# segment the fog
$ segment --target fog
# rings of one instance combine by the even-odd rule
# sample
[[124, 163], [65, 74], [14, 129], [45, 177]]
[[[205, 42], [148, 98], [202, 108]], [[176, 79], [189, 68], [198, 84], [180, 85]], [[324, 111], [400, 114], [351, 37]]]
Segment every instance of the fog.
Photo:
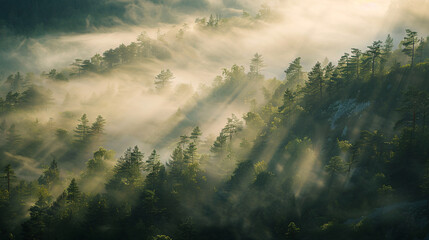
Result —
[[[209, 68], [213, 75], [217, 74], [218, 69], [234, 64], [246, 65], [250, 57], [257, 51], [265, 56], [266, 65], [265, 74], [270, 77], [282, 77], [282, 72], [290, 60], [297, 56], [301, 56], [307, 69], [314, 64], [313, 59], [317, 59], [321, 61], [326, 57], [335, 62], [343, 52], [349, 51], [350, 47], [357, 47], [363, 49], [375, 39], [384, 40], [388, 33], [392, 34], [397, 45], [402, 38], [405, 28], [411, 27], [423, 36], [427, 35], [428, 11], [428, 2], [423, 0], [401, 1], [376, 1], [362, 0], [344, 1], [332, 0], [320, 2], [306, 0], [302, 1], [268, 1], [267, 3], [275, 14], [276, 19], [256, 27], [232, 28], [227, 32], [212, 38], [204, 36], [194, 36], [190, 40], [189, 45], [194, 46], [198, 54], [198, 58], [187, 58], [189, 67], [193, 70]], [[155, 26], [142, 20], [143, 25], [122, 25], [112, 28], [94, 29], [92, 33], [83, 34], [59, 33], [33, 38], [19, 38], [19, 44], [11, 49], [3, 49], [1, 58], [3, 65], [1, 71], [5, 73], [16, 71], [28, 71], [39, 72], [53, 68], [60, 68], [68, 65], [77, 58], [84, 59], [113, 47], [117, 47], [120, 43], [129, 43], [136, 40], [137, 35], [145, 31], [155, 38], [158, 29], [162, 32], [169, 32], [175, 25], [180, 26], [184, 23], [190, 24], [192, 32], [193, 19], [200, 17], [206, 17], [210, 14], [205, 11], [193, 11], [192, 15], [177, 11], [170, 14], [180, 16], [175, 23], [164, 23], [160, 22]], [[258, 1], [237, 1], [237, 6], [245, 6], [244, 10], [253, 12], [261, 6]], [[213, 14], [233, 11], [223, 5], [211, 0]], [[163, 9], [168, 7], [155, 5], [151, 8]], [[242, 10], [237, 8], [234, 15], [240, 15]], [[186, 53], [180, 52], [174, 56], [187, 56]], [[135, 9], [133, 15], [139, 12]], [[156, 13], [152, 17], [157, 19]], [[12, 67], [10, 63], [17, 63]]]
[[[37, 83], [51, 90], [55, 101], [54, 107], [42, 112], [32, 113], [31, 117], [47, 121], [51, 118], [58, 121], [61, 127], [71, 131], [80, 115], [87, 113], [91, 122], [100, 114], [107, 119], [105, 147], [121, 153], [129, 146], [138, 144], [147, 152], [164, 140], [176, 123], [166, 123], [179, 109], [191, 109], [208, 94], [203, 92], [204, 86], [211, 86], [214, 78], [222, 73], [222, 68], [228, 68], [234, 64], [242, 65], [249, 72], [249, 62], [255, 53], [261, 53], [266, 67], [262, 71], [266, 78], [284, 79], [284, 71], [293, 58], [300, 57], [305, 70], [309, 70], [316, 60], [322, 61], [326, 58], [335, 63], [343, 53], [354, 47], [365, 49], [373, 40], [384, 39], [390, 32], [398, 46], [406, 27], [411, 27], [423, 37], [427, 34], [429, 4], [424, 0], [402, 1], [376, 1], [364, 0], [342, 1], [336, 0], [322, 1], [272, 1], [262, 2], [270, 7], [271, 14], [266, 20], [254, 22], [240, 17], [243, 10], [255, 15], [261, 7], [262, 1], [207, 1], [209, 8], [197, 7], [191, 11], [160, 4], [142, 1], [128, 5], [127, 15], [143, 24], [130, 25], [123, 23], [113, 28], [93, 28], [91, 32], [79, 34], [61, 32], [35, 37], [24, 37], [8, 36], [9, 41], [0, 54], [2, 78], [15, 71], [42, 73], [54, 68], [59, 71], [70, 68], [75, 59], [88, 59], [97, 53], [101, 54], [108, 49], [135, 42], [140, 33], [145, 32], [153, 39], [162, 39], [171, 56], [161, 60], [157, 59], [117, 67], [107, 74], [86, 75], [64, 83], [41, 80]], [[248, 111], [249, 105], [237, 103], [232, 99], [226, 99], [220, 109], [206, 109], [198, 115], [200, 119], [189, 119], [194, 126], [199, 124], [205, 136], [216, 135], [226, 122], [226, 118], [233, 113], [239, 116]], [[161, 70], [169, 68], [175, 76], [171, 91], [163, 95], [157, 94], [153, 86], [154, 78]], [[201, 30], [195, 22], [195, 18], [208, 17], [211, 13], [227, 17], [228, 21], [216, 30]], [[170, 136], [169, 143], [162, 145], [168, 149], [161, 150], [162, 160], [167, 161], [173, 141], [180, 136]], [[73, 112], [73, 120], [61, 121], [60, 114], [67, 111]], [[179, 40], [175, 37], [180, 29], [185, 29], [184, 39]], [[182, 133], [191, 130], [189, 125], [182, 129]], [[186, 93], [179, 86], [185, 87]]]
[[[44, 20], [57, 18], [56, 13], [42, 19], [36, 15], [43, 13], [39, 8], [27, 21], [40, 19], [41, 24], [29, 24], [23, 19], [16, 29], [6, 24], [0, 14], [0, 157], [7, 182], [0, 190], [0, 210], [9, 208], [3, 200], [16, 193], [26, 195], [15, 201], [20, 212], [15, 214], [14, 230], [3, 231], [2, 220], [11, 213], [4, 211], [0, 217], [0, 237], [9, 232], [28, 232], [49, 230], [52, 237], [58, 233], [72, 240], [74, 232], [99, 238], [133, 238], [170, 239], [156, 234], [171, 235], [175, 239], [192, 239], [182, 232], [214, 239], [301, 239], [300, 232], [332, 240], [331, 234], [364, 236], [365, 230], [380, 234], [377, 223], [366, 222], [373, 212], [406, 201], [419, 201], [424, 197], [420, 189], [429, 186], [425, 147], [429, 140], [425, 127], [429, 100], [427, 81], [429, 46], [427, 41], [412, 49], [412, 55], [401, 50], [406, 28], [418, 32], [418, 38], [429, 36], [429, 0], [325, 0], [265, 0], [79, 0], [71, 4], [86, 6], [69, 7], [79, 15], [58, 19], [58, 24], [43, 26]], [[367, 50], [377, 40], [384, 41], [389, 33], [393, 38], [393, 49], [381, 45], [374, 53]], [[338, 63], [339, 59], [354, 48], [362, 49], [362, 53]], [[399, 224], [414, 230], [417, 220]], [[34, 30], [18, 29], [21, 25], [38, 27]], [[363, 220], [351, 225], [345, 223], [359, 217]], [[49, 218], [35, 214], [41, 208]], [[62, 224], [71, 219], [78, 224]], [[53, 8], [62, 8], [59, 0]]]

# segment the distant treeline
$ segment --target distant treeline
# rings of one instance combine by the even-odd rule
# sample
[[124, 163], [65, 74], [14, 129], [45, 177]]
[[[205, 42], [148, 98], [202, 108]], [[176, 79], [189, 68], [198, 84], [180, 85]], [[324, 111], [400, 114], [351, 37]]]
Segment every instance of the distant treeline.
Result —
[[125, 6], [125, 2], [121, 1], [89, 0], [59, 0], [55, 1], [47, 0], [4, 0], [0, 9], [0, 26], [7, 27], [8, 29], [20, 34], [42, 34], [51, 31], [82, 31], [86, 30], [89, 24], [96, 27], [103, 26], [112, 26], [117, 24], [117, 20], [124, 21]]

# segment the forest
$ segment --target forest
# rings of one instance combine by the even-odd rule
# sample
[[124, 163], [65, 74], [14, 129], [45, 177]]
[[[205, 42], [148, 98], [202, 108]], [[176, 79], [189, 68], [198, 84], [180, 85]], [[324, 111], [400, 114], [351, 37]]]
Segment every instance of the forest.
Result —
[[[212, 13], [194, 18], [193, 23], [177, 24], [153, 33], [144, 31], [129, 42], [75, 59], [62, 67], [43, 69], [38, 72], [12, 71], [0, 80], [0, 239], [144, 239], [150, 240], [233, 239], [429, 239], [429, 118], [429, 37], [411, 27], [402, 28], [399, 33], [386, 33], [382, 39], [362, 39], [361, 48], [350, 46], [345, 51], [337, 49], [338, 59], [319, 58], [306, 54], [281, 59], [281, 75], [271, 76], [270, 56], [255, 50], [239, 62], [230, 61], [232, 53], [223, 58], [207, 49], [207, 41], [219, 39], [218, 47], [228, 43], [231, 32], [258, 32], [278, 23], [280, 13], [265, 3], [253, 11], [243, 11], [233, 16]], [[0, 13], [1, 18], [17, 35], [35, 28], [32, 24], [43, 24], [61, 16], [47, 15], [41, 11], [62, 14], [47, 8], [64, 7], [71, 15], [39, 32], [52, 31], [64, 24], [73, 29], [73, 10], [85, 15], [87, 11], [95, 11], [102, 16], [120, 12], [125, 1], [105, 3], [87, 0], [49, 6], [50, 1], [9, 2], [10, 14]], [[204, 1], [199, 5], [189, 1], [155, 2], [150, 4], [171, 4], [193, 12], [210, 4]], [[23, 20], [14, 12], [22, 4], [35, 13]], [[212, 59], [224, 67], [206, 66]]]

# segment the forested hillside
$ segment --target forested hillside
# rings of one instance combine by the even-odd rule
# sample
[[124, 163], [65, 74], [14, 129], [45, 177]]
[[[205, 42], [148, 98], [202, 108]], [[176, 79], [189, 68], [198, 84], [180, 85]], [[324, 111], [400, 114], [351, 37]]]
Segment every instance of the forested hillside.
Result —
[[[271, 67], [265, 62], [270, 56], [255, 52], [250, 59], [222, 68], [213, 79], [205, 79], [198, 85], [187, 80], [186, 70], [191, 59], [204, 59], [201, 55], [206, 52], [202, 39], [220, 39], [229, 32], [264, 28], [275, 20], [277, 13], [264, 4], [255, 15], [244, 12], [239, 16], [226, 17], [216, 14], [196, 19], [194, 24], [182, 24], [154, 37], [145, 32], [136, 37], [136, 41], [106, 50], [87, 59], [77, 59], [61, 69], [46, 69], [40, 73], [15, 72], [0, 81], [0, 239], [296, 239], [427, 239], [429, 235], [429, 106], [429, 38], [411, 29], [403, 29], [401, 39], [395, 39], [389, 34], [382, 40], [375, 40], [364, 49], [352, 48], [339, 59], [305, 59], [313, 65], [305, 68], [302, 56], [286, 59], [282, 78], [264, 76], [264, 69]], [[183, 7], [190, 3], [183, 1], [175, 3]], [[14, 19], [11, 24], [22, 24]]]

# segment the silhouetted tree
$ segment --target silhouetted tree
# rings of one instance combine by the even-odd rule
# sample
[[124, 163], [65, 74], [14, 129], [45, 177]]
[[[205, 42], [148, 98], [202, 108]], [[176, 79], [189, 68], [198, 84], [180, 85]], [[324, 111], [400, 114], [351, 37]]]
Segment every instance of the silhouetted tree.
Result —
[[290, 63], [288, 68], [285, 71], [286, 75], [286, 79], [287, 83], [286, 82], [287, 87], [291, 89], [295, 89], [297, 85], [302, 83], [304, 79], [302, 69], [302, 67], [300, 63], [301, 58], [299, 57], [295, 59], [294, 60], [294, 61]]
[[381, 54], [381, 47], [382, 41], [374, 41], [372, 45], [370, 46], [368, 46], [368, 51], [367, 49], [366, 55], [369, 56], [371, 64], [371, 76], [374, 77], [375, 73], [375, 67], [378, 60]]
[[59, 180], [59, 170], [57, 165], [57, 161], [54, 158], [48, 168], [44, 170], [43, 174], [40, 176], [38, 180], [39, 184], [44, 185], [46, 185], [48, 189], [54, 184], [58, 182]]
[[189, 137], [194, 143], [198, 143], [199, 139], [202, 134], [202, 133], [199, 127], [198, 126], [194, 128], [192, 132], [190, 137]]
[[260, 72], [260, 71], [264, 66], [263, 60], [261, 55], [257, 53], [256, 53], [252, 59], [251, 58], [250, 69], [250, 73], [255, 76], [259, 76]]
[[94, 123], [93, 123], [91, 127], [90, 132], [93, 135], [99, 135], [103, 133], [104, 131], [104, 127], [106, 123], [106, 120], [100, 115], [99, 114]]
[[415, 32], [409, 29], [406, 29], [406, 35], [401, 43], [404, 48], [402, 50], [407, 56], [411, 57], [411, 68], [414, 64], [414, 60], [415, 52], [419, 40], [417, 36], [417, 32]]
[[81, 193], [77, 184], [75, 178], [73, 178], [70, 183], [67, 189], [67, 200], [71, 202], [76, 202], [80, 200], [81, 194]]
[[174, 75], [173, 74], [169, 69], [165, 70], [162, 70], [155, 78], [155, 85], [156, 89], [161, 90], [166, 88], [171, 84], [171, 80], [174, 79]]
[[82, 143], [87, 141], [90, 134], [90, 128], [88, 124], [89, 122], [86, 114], [83, 114], [81, 118], [77, 121], [79, 121], [79, 123], [74, 131], [75, 133], [75, 137], [76, 137], [78, 142]]
[[11, 164], [8, 164], [4, 169], [3, 174], [3, 178], [5, 179], [6, 185], [6, 189], [10, 195], [11, 185], [14, 181], [16, 177], [13, 169], [11, 166]]
[[119, 159], [113, 170], [114, 174], [113, 176], [106, 185], [106, 189], [119, 190], [125, 190], [129, 189], [131, 190], [136, 188], [141, 182], [142, 178], [143, 162], [143, 158], [144, 156], [136, 145], [133, 149], [129, 148], [125, 151], [124, 155]]

